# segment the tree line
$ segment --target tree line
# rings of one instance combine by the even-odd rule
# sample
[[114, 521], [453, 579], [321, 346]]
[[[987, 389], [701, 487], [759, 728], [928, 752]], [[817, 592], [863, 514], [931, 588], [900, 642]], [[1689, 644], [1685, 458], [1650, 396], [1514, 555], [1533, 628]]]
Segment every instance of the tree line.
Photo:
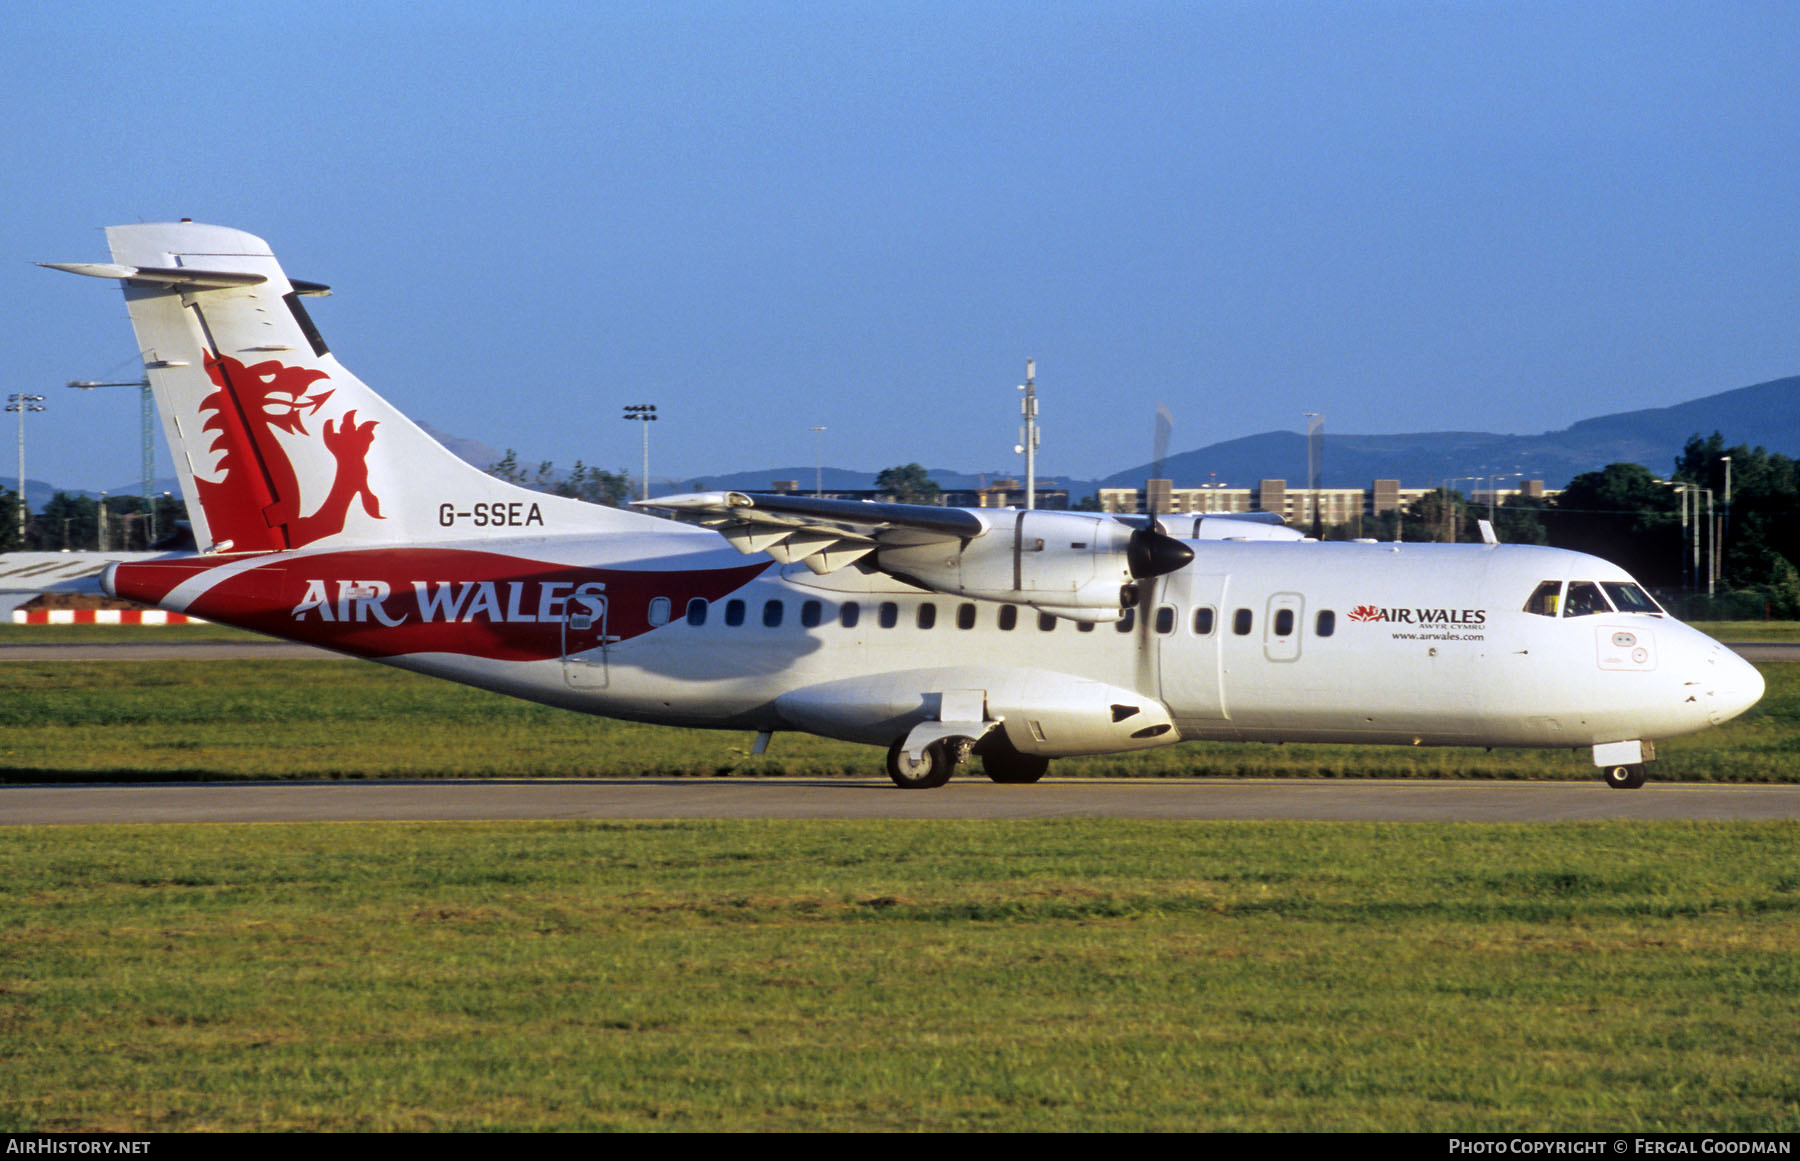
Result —
[[[1575, 476], [1555, 498], [1511, 496], [1497, 508], [1471, 502], [1460, 492], [1440, 487], [1403, 509], [1326, 530], [1329, 538], [1369, 537], [1377, 539], [1480, 541], [1478, 519], [1491, 519], [1501, 542], [1546, 545], [1598, 555], [1626, 569], [1681, 615], [1699, 618], [1795, 618], [1800, 614], [1800, 460], [1759, 447], [1726, 444], [1720, 432], [1707, 437], [1690, 436], [1666, 481], [1639, 464], [1619, 463]], [[1708, 580], [1716, 571], [1715, 596], [1707, 598]]]
[[37, 512], [27, 513], [23, 538], [19, 535], [18, 494], [13, 490], [0, 490], [0, 551], [143, 551], [181, 534], [188, 516], [184, 502], [167, 494], [154, 497], [154, 536], [142, 497], [136, 494], [104, 496], [104, 520], [101, 498], [57, 491]]
[[[1640, 465], [1621, 462], [1577, 476], [1553, 499], [1514, 495], [1497, 507], [1472, 503], [1462, 492], [1442, 487], [1398, 510], [1325, 529], [1326, 539], [1479, 541], [1478, 519], [1490, 519], [1503, 543], [1539, 544], [1591, 553], [1622, 566], [1683, 616], [1800, 618], [1800, 460], [1746, 444], [1726, 445], [1720, 432], [1689, 437], [1667, 481]], [[100, 499], [58, 492], [18, 530], [16, 492], [0, 488], [0, 550], [62, 551], [143, 550], [168, 539], [186, 519], [185, 504], [170, 495], [155, 497], [154, 542], [141, 496], [107, 496], [103, 530]], [[603, 505], [623, 507], [634, 494], [629, 475], [577, 464], [565, 473], [546, 460], [528, 472], [511, 449], [488, 472], [510, 483]], [[883, 470], [876, 478], [876, 488], [900, 503], [941, 503], [941, 490], [920, 465], [911, 463]], [[1707, 580], [1716, 571], [1715, 597], [1706, 598]]]

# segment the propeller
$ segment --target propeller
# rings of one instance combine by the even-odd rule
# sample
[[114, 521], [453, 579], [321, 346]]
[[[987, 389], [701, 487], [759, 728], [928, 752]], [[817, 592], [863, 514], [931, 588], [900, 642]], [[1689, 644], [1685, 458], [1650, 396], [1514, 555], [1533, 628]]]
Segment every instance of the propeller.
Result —
[[1162, 531], [1158, 501], [1166, 484], [1165, 465], [1174, 421], [1168, 405], [1159, 402], [1153, 419], [1152, 477], [1145, 484], [1145, 528], [1133, 533], [1127, 545], [1127, 566], [1133, 577], [1146, 583], [1126, 585], [1131, 593], [1135, 629], [1138, 681], [1140, 689], [1158, 689], [1159, 680], [1154, 624], [1161, 594], [1167, 589], [1155, 579], [1177, 571], [1193, 560], [1194, 550]]
[[1194, 558], [1193, 550], [1178, 540], [1154, 528], [1146, 528], [1132, 532], [1127, 547], [1127, 569], [1133, 577], [1140, 580], [1162, 576], [1182, 568]]

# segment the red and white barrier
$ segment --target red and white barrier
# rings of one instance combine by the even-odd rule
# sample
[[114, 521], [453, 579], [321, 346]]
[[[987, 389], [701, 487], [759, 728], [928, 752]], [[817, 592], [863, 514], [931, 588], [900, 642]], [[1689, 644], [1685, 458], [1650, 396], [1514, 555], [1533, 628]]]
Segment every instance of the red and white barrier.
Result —
[[203, 623], [198, 619], [182, 614], [150, 609], [48, 609], [27, 610], [19, 608], [12, 613], [13, 624], [41, 625], [102, 624], [149, 625], [170, 625]]

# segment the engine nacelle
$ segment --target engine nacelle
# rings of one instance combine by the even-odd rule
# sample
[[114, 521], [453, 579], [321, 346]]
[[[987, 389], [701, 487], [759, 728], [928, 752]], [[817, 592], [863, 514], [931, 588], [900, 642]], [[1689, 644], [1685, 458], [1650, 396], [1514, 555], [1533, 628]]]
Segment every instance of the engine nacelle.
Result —
[[1077, 620], [1112, 621], [1137, 602], [1136, 581], [1176, 570], [1192, 559], [1192, 550], [1158, 530], [1134, 530], [1109, 517], [1076, 513], [1007, 509], [976, 512], [985, 527], [982, 533], [963, 542], [881, 547], [876, 556], [879, 568], [931, 590], [978, 599], [1027, 605]]
[[842, 740], [883, 745], [902, 739], [923, 722], [948, 721], [944, 711], [953, 701], [983, 707], [980, 722], [971, 722], [967, 735], [979, 734], [981, 726], [999, 730], [1017, 753], [1049, 757], [1126, 752], [1170, 745], [1182, 739], [1165, 704], [1132, 690], [1045, 669], [967, 666], [891, 672], [803, 687], [781, 695], [774, 704], [784, 720], [794, 728]]

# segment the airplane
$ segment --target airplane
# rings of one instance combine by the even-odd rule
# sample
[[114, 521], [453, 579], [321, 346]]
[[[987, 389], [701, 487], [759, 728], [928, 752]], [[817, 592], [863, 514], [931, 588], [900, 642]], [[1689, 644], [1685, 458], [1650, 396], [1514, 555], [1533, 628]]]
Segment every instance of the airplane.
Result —
[[120, 283], [183, 489], [199, 552], [116, 559], [99, 577], [106, 594], [546, 704], [618, 719], [756, 733], [756, 754], [780, 731], [798, 731], [887, 748], [886, 772], [901, 789], [939, 788], [973, 755], [995, 783], [1035, 783], [1054, 759], [1214, 740], [1587, 749], [1609, 787], [1641, 787], [1658, 741], [1724, 723], [1761, 698], [1762, 676], [1728, 649], [1668, 615], [1623, 569], [1591, 555], [1531, 545], [1315, 542], [1265, 516], [1116, 516], [1062, 511], [951, 508], [737, 492], [661, 496], [619, 510], [525, 490], [462, 462], [337, 362], [301, 301], [328, 288], [288, 278], [266, 242], [245, 232], [187, 221], [109, 227], [112, 262], [43, 264]]

